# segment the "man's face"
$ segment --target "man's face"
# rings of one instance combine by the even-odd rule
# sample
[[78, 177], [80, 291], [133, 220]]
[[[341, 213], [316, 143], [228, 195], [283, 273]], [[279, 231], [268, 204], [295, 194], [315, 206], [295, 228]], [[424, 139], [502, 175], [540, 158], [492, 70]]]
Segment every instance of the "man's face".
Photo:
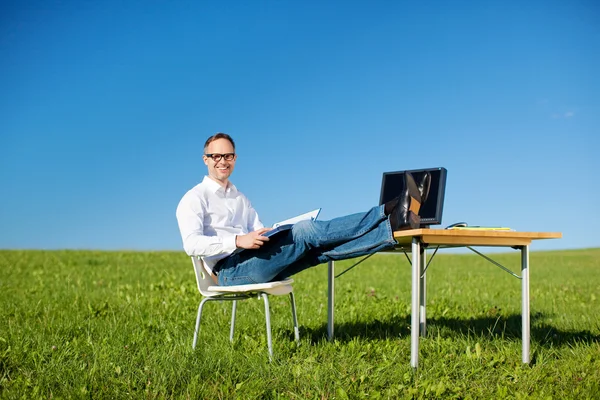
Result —
[[[222, 156], [219, 161], [214, 161], [214, 159], [205, 155], [204, 154], [203, 159], [205, 164], [207, 165], [209, 177], [225, 186], [227, 183], [229, 177], [233, 171], [237, 157], [237, 155], [234, 156], [232, 160], [228, 161]], [[222, 155], [227, 154], [231, 154], [235, 152], [231, 143], [226, 139], [221, 138], [211, 142], [205, 151], [205, 154], [218, 154]]]

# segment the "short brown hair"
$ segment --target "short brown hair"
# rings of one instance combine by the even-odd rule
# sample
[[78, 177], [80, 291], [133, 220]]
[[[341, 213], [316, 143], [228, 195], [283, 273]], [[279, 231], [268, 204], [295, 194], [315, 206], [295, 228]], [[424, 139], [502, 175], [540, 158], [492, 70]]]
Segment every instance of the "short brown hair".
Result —
[[235, 152], [235, 144], [233, 139], [229, 135], [225, 133], [219, 132], [209, 137], [206, 141], [204, 147], [204, 151], [207, 151], [206, 150], [209, 145], [209, 144], [218, 139], [225, 139], [229, 141], [232, 145]]

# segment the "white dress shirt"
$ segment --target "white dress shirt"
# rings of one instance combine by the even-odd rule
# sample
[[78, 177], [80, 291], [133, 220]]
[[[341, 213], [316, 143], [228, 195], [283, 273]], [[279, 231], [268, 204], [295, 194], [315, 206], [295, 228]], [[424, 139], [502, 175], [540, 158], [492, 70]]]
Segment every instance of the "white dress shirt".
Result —
[[207, 266], [211, 271], [217, 262], [233, 253], [236, 249], [236, 235], [243, 235], [264, 227], [249, 200], [230, 182], [226, 189], [206, 175], [202, 182], [187, 192], [180, 201], [176, 210], [176, 214], [185, 252], [191, 256], [201, 256]]

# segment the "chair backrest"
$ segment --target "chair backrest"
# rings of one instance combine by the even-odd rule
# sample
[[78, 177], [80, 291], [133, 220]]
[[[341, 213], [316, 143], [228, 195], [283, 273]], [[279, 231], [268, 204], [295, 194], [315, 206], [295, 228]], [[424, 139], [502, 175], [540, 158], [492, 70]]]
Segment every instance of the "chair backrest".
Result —
[[214, 292], [211, 292], [207, 289], [211, 286], [215, 286], [216, 285], [213, 280], [205, 266], [204, 262], [201, 257], [197, 256], [193, 256], [191, 257], [193, 264], [198, 288], [201, 294], [205, 296], [210, 296], [214, 295]]

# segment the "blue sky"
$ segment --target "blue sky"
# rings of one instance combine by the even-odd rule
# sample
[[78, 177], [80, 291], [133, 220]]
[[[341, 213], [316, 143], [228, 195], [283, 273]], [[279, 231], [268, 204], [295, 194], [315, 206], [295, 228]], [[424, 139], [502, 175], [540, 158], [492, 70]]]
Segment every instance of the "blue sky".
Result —
[[378, 203], [382, 172], [442, 166], [448, 170], [443, 226], [463, 220], [473, 225], [505, 225], [521, 231], [561, 231], [564, 239], [535, 243], [531, 250], [598, 247], [600, 171], [600, 7], [595, 1], [336, 2], [232, 1], [209, 2], [115, 1], [3, 1], [0, 6], [0, 248], [179, 250], [181, 245], [174, 212], [180, 197], [207, 173], [201, 159], [203, 142], [212, 134], [223, 130], [235, 137], [239, 158], [231, 180], [250, 198], [265, 225], [322, 206], [322, 220], [367, 209]]

